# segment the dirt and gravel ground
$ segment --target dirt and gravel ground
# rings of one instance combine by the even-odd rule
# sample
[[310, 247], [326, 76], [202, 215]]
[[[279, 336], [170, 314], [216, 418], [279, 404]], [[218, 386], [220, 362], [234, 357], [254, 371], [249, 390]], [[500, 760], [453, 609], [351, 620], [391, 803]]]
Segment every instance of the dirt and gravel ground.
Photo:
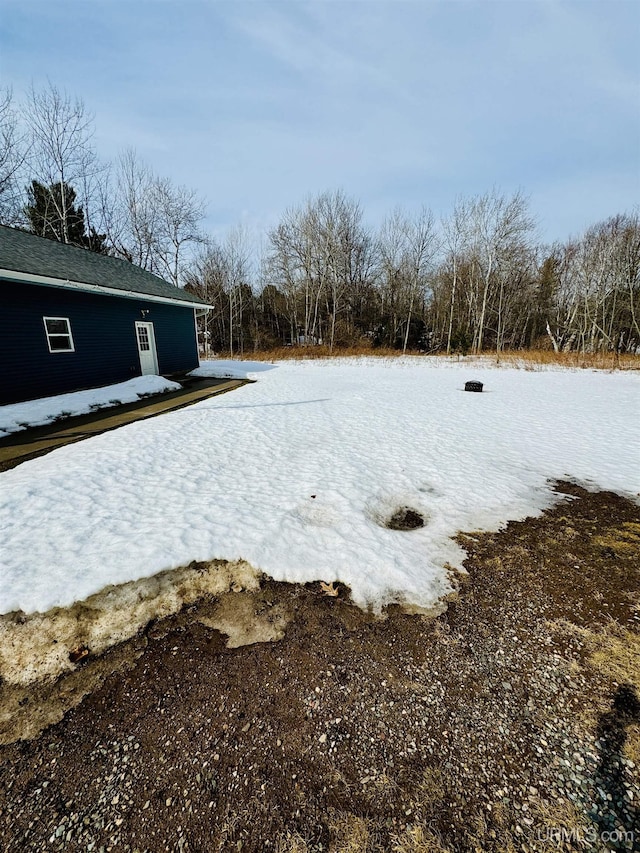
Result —
[[[280, 641], [229, 648], [211, 616], [220, 602], [209, 596], [168, 619], [153, 622], [133, 638], [97, 658], [89, 654], [56, 683], [26, 689], [0, 748], [0, 844], [5, 851], [252, 851], [366, 853], [377, 851], [471, 851], [640, 850], [640, 507], [616, 495], [560, 484], [563, 501], [540, 517], [510, 524], [501, 532], [460, 537], [469, 554], [458, 595], [439, 618], [409, 615], [394, 607], [380, 620], [353, 607], [344, 588], [334, 597], [319, 585], [295, 587], [264, 580], [258, 590], [237, 592], [238, 613], [286, 626]], [[14, 740], [32, 729], [48, 704], [88, 694], [58, 722], [29, 740]]]

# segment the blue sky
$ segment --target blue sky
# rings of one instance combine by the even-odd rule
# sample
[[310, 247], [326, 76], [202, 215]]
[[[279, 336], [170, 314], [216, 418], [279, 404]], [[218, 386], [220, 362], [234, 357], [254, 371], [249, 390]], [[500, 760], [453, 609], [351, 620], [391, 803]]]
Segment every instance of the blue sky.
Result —
[[241, 221], [257, 233], [277, 223], [285, 208], [300, 205], [308, 195], [339, 188], [362, 203], [367, 223], [374, 227], [398, 204], [410, 211], [429, 206], [437, 216], [448, 213], [457, 198], [496, 188], [508, 194], [519, 189], [528, 194], [544, 240], [563, 239], [610, 215], [631, 209], [640, 202], [640, 3], [617, 0], [602, 2], [415, 0], [290, 0], [281, 3], [268, 0], [74, 0], [0, 0], [0, 81], [20, 96], [31, 86], [50, 82], [83, 99], [96, 118], [96, 148], [108, 160], [130, 145], [159, 173], [200, 190], [208, 202], [207, 228], [217, 236]]

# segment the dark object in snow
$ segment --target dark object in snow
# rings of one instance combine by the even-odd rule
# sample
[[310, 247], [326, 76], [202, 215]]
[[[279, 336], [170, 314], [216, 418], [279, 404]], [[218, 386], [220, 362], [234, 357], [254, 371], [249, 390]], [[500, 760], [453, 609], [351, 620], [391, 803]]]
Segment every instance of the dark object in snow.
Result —
[[408, 507], [402, 507], [396, 511], [388, 521], [386, 526], [391, 530], [407, 531], [420, 528], [424, 526], [424, 519], [422, 515], [415, 510]]
[[482, 392], [483, 388], [483, 383], [476, 381], [469, 381], [465, 383], [464, 391], [477, 392]]

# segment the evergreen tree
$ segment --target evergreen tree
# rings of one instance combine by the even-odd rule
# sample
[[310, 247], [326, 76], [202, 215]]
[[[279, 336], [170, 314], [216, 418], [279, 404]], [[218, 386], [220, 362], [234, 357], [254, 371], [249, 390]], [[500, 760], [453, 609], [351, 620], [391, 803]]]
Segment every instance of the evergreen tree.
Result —
[[61, 242], [77, 245], [82, 245], [85, 232], [84, 210], [81, 205], [75, 207], [76, 193], [74, 189], [64, 182], [52, 184], [48, 187], [33, 179], [27, 190], [28, 200], [25, 210], [31, 230], [34, 234]]
[[28, 202], [25, 207], [25, 212], [29, 222], [31, 232], [46, 238], [88, 249], [106, 255], [107, 249], [105, 245], [106, 235], [98, 234], [93, 227], [86, 233], [84, 209], [82, 205], [76, 205], [76, 191], [66, 182], [55, 183], [47, 186], [33, 179], [27, 190]]

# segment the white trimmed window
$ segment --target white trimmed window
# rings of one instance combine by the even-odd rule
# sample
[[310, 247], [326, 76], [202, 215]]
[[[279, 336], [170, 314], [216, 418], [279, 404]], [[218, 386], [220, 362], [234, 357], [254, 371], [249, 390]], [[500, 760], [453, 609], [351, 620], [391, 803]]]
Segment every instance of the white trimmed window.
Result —
[[50, 353], [65, 352], [74, 352], [74, 346], [69, 319], [58, 317], [44, 317], [43, 319]]

